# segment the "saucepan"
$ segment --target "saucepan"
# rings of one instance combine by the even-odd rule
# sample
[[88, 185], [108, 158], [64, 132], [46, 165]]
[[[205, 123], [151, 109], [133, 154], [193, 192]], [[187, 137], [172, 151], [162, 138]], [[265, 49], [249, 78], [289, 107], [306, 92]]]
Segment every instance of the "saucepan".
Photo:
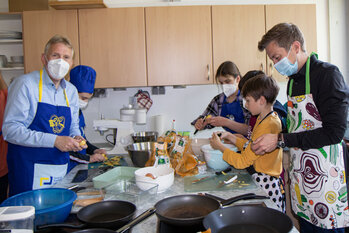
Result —
[[[269, 197], [256, 195], [252, 193], [241, 195], [225, 200], [221, 201], [217, 199], [210, 195], [201, 195], [191, 194], [179, 195], [166, 198], [156, 203], [154, 207], [149, 209], [132, 221], [116, 231], [116, 232], [121, 233], [125, 232], [127, 230], [153, 214], [155, 212], [158, 218], [162, 221], [171, 225], [182, 227], [189, 226], [198, 225], [202, 224], [203, 220], [209, 213], [222, 207], [228, 205], [232, 203], [240, 200], [251, 199], [264, 199]], [[75, 232], [78, 233], [103, 233], [114, 232], [106, 229], [87, 229], [85, 230]]]
[[265, 207], [260, 206], [242, 205], [232, 206], [220, 209], [214, 211], [209, 214], [204, 218], [203, 223], [206, 229], [210, 229], [212, 233], [227, 233], [231, 232], [238, 233], [272, 233], [286, 233], [290, 232], [293, 227], [291, 219], [285, 214], [277, 210]]
[[136, 206], [130, 202], [117, 200], [112, 200], [108, 201], [104, 201], [92, 204], [84, 207], [80, 209], [77, 213], [77, 219], [83, 223], [79, 225], [65, 224], [53, 224], [37, 226], [37, 230], [40, 230], [54, 228], [71, 228], [75, 229], [92, 228], [90, 227], [98, 228], [117, 229], [123, 226], [132, 220], [135, 214], [136, 210]]

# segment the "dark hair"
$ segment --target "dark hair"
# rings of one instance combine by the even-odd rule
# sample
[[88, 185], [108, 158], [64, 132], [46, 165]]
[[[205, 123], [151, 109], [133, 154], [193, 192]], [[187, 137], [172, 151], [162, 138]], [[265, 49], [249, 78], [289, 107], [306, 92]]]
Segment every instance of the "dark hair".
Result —
[[263, 74], [264, 74], [264, 72], [260, 70], [253, 70], [249, 71], [241, 78], [239, 83], [238, 86], [239, 90], [241, 91], [245, 83], [250, 79], [258, 75]]
[[272, 28], [263, 36], [261, 41], [259, 41], [258, 46], [259, 51], [263, 51], [270, 43], [271, 42], [275, 41], [278, 45], [278, 46], [287, 49], [285, 50], [289, 50], [293, 42], [296, 41], [300, 42], [301, 48], [304, 53], [306, 50], [305, 41], [302, 33], [299, 28], [295, 25], [290, 23], [281, 23], [276, 25]]
[[217, 84], [218, 82], [219, 84], [218, 79], [221, 75], [222, 76], [226, 77], [229, 76], [229, 75], [235, 77], [233, 78], [237, 78], [239, 76], [241, 77], [240, 71], [239, 70], [235, 63], [234, 63], [230, 61], [225, 61], [218, 67], [215, 78]]
[[242, 94], [244, 98], [247, 96], [252, 96], [256, 101], [262, 96], [266, 99], [267, 103], [272, 104], [274, 104], [275, 101], [279, 91], [279, 88], [275, 80], [270, 76], [268, 76], [264, 74], [261, 74], [254, 77], [253, 77], [247, 81], [246, 82], [242, 89]]

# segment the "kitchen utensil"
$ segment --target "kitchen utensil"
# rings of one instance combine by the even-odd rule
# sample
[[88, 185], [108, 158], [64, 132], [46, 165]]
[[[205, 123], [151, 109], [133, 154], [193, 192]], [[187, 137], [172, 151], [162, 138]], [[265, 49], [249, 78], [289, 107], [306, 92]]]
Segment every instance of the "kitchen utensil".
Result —
[[129, 222], [133, 217], [136, 211], [136, 206], [130, 202], [117, 200], [111, 200], [107, 201], [104, 201], [92, 204], [84, 207], [79, 210], [76, 215], [78, 220], [83, 223], [79, 225], [65, 224], [54, 224], [38, 226], [37, 229], [39, 230], [55, 228], [63, 228], [82, 229], [88, 227], [106, 228], [114, 230], [119, 228], [123, 226]]
[[[201, 147], [201, 148], [204, 153], [205, 160], [207, 164], [207, 166], [217, 171], [218, 170], [223, 170], [230, 166], [230, 165], [223, 160], [223, 154], [220, 150], [216, 150], [212, 148], [210, 144], [208, 144]], [[237, 149], [234, 145], [230, 144], [224, 144], [226, 147], [234, 151], [237, 151]]]
[[[160, 165], [156, 167], [149, 167], [141, 168], [136, 171], [135, 170], [135, 175], [136, 183], [140, 189], [144, 190], [148, 187], [147, 183], [143, 183], [145, 182], [158, 184], [158, 192], [162, 192], [164, 191], [172, 185], [174, 181], [174, 169], [169, 167], [166, 165]], [[147, 177], [148, 172], [157, 178], [154, 179], [148, 175]]]
[[219, 184], [217, 187], [218, 188], [220, 188], [231, 183], [237, 179], [237, 175], [233, 176], [228, 178], [230, 179], [224, 181], [220, 183]]
[[[217, 176], [207, 176], [200, 178], [192, 181], [193, 184], [195, 184], [206, 180], [215, 178]], [[232, 170], [231, 167], [228, 168], [223, 171], [218, 172], [214, 173], [218, 176], [224, 174], [222, 175], [227, 175], [225, 174]]]
[[285, 214], [277, 210], [265, 207], [260, 206], [240, 205], [236, 205], [238, 206], [233, 206], [219, 209], [212, 212], [205, 217], [203, 221], [204, 226], [208, 229], [210, 228], [212, 233], [226, 233], [231, 232], [242, 233], [268, 233], [272, 232], [279, 233], [286, 233], [290, 232], [293, 227], [291, 219]]
[[35, 206], [35, 216], [34, 225], [36, 226], [44, 224], [60, 223], [65, 221], [69, 214], [71, 210], [73, 203], [77, 196], [76, 193], [68, 189], [60, 188], [44, 188], [46, 189], [41, 189], [24, 192], [11, 197], [4, 201], [1, 206]]
[[[210, 118], [211, 116], [212, 115], [207, 115], [202, 118], [203, 120], [204, 123], [206, 119], [206, 118]], [[194, 132], [194, 135], [196, 135], [196, 133], [200, 130], [196, 129]]]
[[136, 132], [131, 134], [132, 140], [133, 138], [134, 143], [145, 142], [155, 142], [157, 141], [158, 133], [154, 131], [142, 131], [140, 132]]
[[137, 143], [134, 143], [130, 145], [127, 146], [126, 149], [135, 167], [144, 167], [146, 163], [149, 159], [152, 153], [154, 146], [154, 142], [141, 142]]

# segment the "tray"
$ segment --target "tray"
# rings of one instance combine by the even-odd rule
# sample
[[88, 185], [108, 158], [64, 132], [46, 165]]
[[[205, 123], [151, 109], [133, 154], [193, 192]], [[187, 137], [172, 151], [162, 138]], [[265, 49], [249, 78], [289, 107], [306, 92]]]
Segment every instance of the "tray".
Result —
[[140, 168], [123, 166], [118, 166], [92, 179], [94, 188], [102, 188], [108, 186], [121, 180], [130, 180], [134, 178], [134, 172]]
[[[244, 190], [248, 190], [257, 189], [257, 187], [253, 181], [251, 175], [247, 174], [235, 173], [229, 173], [226, 175], [222, 175], [218, 176], [213, 174], [214, 175], [210, 175], [209, 174], [210, 178], [194, 184], [191, 182], [193, 181], [209, 175], [204, 174], [202, 175], [198, 175], [190, 177], [184, 177], [184, 190], [187, 192], [213, 191], [218, 191], [236, 189]], [[232, 183], [226, 185], [220, 186], [221, 183], [231, 178], [237, 174], [237, 179]]]

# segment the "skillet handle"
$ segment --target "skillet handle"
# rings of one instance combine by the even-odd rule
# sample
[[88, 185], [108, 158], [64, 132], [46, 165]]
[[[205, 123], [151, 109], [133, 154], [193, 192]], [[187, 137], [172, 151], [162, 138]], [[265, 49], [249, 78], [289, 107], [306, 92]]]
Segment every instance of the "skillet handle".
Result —
[[266, 196], [257, 195], [253, 193], [248, 193], [246, 194], [241, 195], [237, 196], [236, 196], [232, 198], [226, 199], [228, 200], [221, 201], [222, 206], [230, 205], [231, 204], [240, 200], [258, 199], [266, 199], [270, 198]]
[[52, 224], [42, 225], [36, 226], [37, 231], [38, 230], [41, 230], [55, 228], [64, 228], [77, 229], [81, 229], [87, 226], [85, 225], [87, 224], [75, 225], [67, 224], [61, 223], [63, 224]]
[[138, 216], [130, 222], [117, 230], [116, 232], [119, 233], [123, 233], [139, 223], [152, 215], [156, 212], [156, 207], [155, 209], [154, 207], [147, 210]]

